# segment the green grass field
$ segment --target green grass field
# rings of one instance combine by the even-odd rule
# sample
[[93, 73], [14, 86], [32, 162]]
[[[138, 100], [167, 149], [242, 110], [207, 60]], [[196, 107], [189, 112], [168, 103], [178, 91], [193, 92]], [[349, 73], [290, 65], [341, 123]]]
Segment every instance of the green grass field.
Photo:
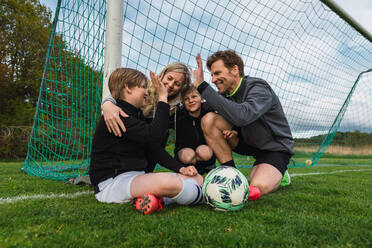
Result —
[[[292, 176], [292, 184], [254, 202], [248, 202], [242, 210], [235, 212], [217, 212], [204, 205], [189, 207], [173, 205], [149, 216], [142, 216], [130, 205], [101, 204], [96, 201], [90, 187], [73, 185], [42, 179], [24, 174], [21, 170], [21, 162], [2, 162], [0, 168], [0, 247], [349, 247], [372, 247], [372, 167], [350, 166], [319, 166], [291, 169]], [[250, 169], [241, 169], [248, 176]], [[84, 192], [77, 196], [76, 192]]]

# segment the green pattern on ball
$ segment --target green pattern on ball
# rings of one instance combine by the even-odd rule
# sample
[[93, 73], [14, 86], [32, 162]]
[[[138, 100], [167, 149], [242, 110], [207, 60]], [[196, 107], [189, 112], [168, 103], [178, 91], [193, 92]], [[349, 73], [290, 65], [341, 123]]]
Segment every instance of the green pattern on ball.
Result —
[[[249, 191], [249, 187], [248, 182], [246, 178], [238, 169], [231, 167], [224, 166], [220, 166], [213, 170], [208, 173], [204, 180], [203, 189], [203, 196], [205, 197], [207, 204], [211, 206], [217, 210], [229, 211], [233, 211], [241, 209], [244, 205], [248, 198]], [[242, 184], [244, 188], [244, 194], [243, 201], [238, 204], [233, 204], [231, 198], [230, 194], [240, 187]], [[221, 201], [217, 201], [207, 194], [207, 186], [210, 184], [217, 184], [221, 199]], [[233, 169], [237, 175], [233, 178], [229, 178], [224, 176], [222, 171], [227, 169]]]

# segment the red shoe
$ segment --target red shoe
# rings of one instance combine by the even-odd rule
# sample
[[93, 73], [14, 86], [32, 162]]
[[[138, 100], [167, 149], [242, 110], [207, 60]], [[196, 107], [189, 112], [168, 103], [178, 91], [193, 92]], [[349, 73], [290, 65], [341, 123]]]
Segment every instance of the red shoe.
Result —
[[161, 210], [163, 208], [162, 203], [162, 199], [155, 196], [152, 194], [146, 193], [140, 197], [137, 198], [135, 204], [136, 209], [140, 212], [145, 215], [149, 214], [153, 212]]
[[259, 187], [253, 186], [249, 186], [249, 192], [248, 199], [249, 201], [254, 200], [256, 200], [260, 198], [261, 194], [259, 189], [257, 188]]

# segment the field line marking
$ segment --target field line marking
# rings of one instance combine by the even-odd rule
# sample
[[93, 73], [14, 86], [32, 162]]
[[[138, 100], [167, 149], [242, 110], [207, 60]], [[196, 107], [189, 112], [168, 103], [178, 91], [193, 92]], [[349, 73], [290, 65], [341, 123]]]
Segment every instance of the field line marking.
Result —
[[339, 170], [328, 172], [320, 172], [304, 173], [296, 173], [290, 174], [291, 177], [300, 176], [319, 175], [332, 174], [334, 174], [348, 172], [352, 172], [359, 171], [357, 172], [364, 171], [368, 171], [372, 170], [372, 169], [352, 169], [350, 170]]
[[0, 204], [10, 203], [14, 203], [20, 201], [26, 200], [41, 199], [45, 199], [64, 198], [75, 198], [79, 196], [89, 194], [93, 194], [93, 192], [91, 191], [83, 191], [81, 192], [71, 193], [53, 194], [55, 193], [47, 194], [27, 195], [15, 196], [17, 197], [0, 198]]
[[[10, 203], [14, 203], [20, 201], [26, 200], [41, 199], [45, 199], [66, 198], [75, 198], [82, 195], [93, 194], [93, 192], [91, 191], [80, 191], [82, 192], [71, 193], [53, 194], [55, 193], [47, 194], [27, 195], [12, 197], [4, 198], [0, 198], [0, 206], [1, 204]], [[323, 172], [301, 173], [295, 173], [289, 175], [292, 177], [300, 176], [319, 175], [334, 174], [347, 172], [364, 171], [371, 171], [372, 169], [352, 169], [350, 170], [340, 170], [329, 172]]]

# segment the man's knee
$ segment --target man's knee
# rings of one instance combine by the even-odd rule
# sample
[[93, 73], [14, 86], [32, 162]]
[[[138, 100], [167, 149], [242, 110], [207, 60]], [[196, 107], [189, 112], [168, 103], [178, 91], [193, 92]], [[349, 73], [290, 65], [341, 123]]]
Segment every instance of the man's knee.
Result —
[[268, 194], [278, 189], [279, 186], [282, 178], [282, 174], [273, 166], [269, 164], [260, 164], [255, 166], [254, 170], [252, 170], [250, 177], [250, 185], [258, 187], [260, 190], [262, 195]]
[[215, 134], [215, 131], [221, 132], [224, 130], [230, 130], [232, 127], [232, 125], [222, 116], [213, 112], [210, 112], [203, 116], [201, 123], [202, 129], [205, 134]]
[[216, 122], [217, 114], [213, 112], [209, 112], [202, 117], [201, 124], [203, 132], [208, 132], [211, 128], [216, 127], [215, 122]]

